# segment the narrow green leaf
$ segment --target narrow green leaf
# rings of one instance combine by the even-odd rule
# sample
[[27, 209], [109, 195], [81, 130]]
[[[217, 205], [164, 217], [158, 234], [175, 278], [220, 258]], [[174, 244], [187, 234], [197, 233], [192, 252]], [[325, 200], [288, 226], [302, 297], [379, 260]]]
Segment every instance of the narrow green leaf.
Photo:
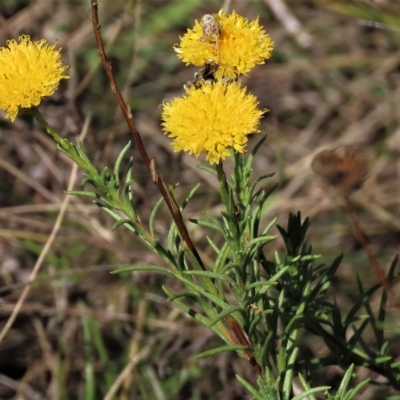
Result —
[[[358, 328], [354, 328], [354, 333], [348, 342], [349, 347], [354, 348], [359, 341], [364, 330], [370, 321], [368, 320], [370, 319], [365, 319]], [[367, 347], [370, 353], [370, 356], [374, 356], [372, 355], [374, 354], [367, 344], [366, 348]]]
[[231, 314], [237, 311], [243, 311], [242, 307], [240, 306], [230, 306], [224, 310], [219, 314], [217, 316], [209, 325], [210, 328], [222, 319]]
[[213, 268], [214, 272], [219, 272], [225, 275], [226, 271], [227, 270], [223, 267], [226, 266], [226, 261], [231, 250], [228, 243], [225, 241], [219, 252], [217, 252], [217, 258], [216, 260]]
[[[205, 317], [201, 314], [196, 311], [192, 308], [182, 301], [179, 301], [179, 299], [175, 299], [174, 303], [178, 305], [185, 313], [191, 316], [205, 326], [208, 327], [210, 321]], [[174, 296], [175, 295], [164, 286], [162, 288], [169, 298]], [[226, 340], [227, 339], [222, 336], [221, 337], [226, 341]]]
[[260, 313], [256, 315], [255, 316], [250, 325], [248, 333], [249, 338], [251, 338], [255, 337], [256, 329], [258, 324], [261, 320], [263, 317], [264, 316]]
[[122, 149], [117, 158], [115, 163], [114, 170], [114, 175], [117, 181], [118, 183], [119, 181], [119, 177], [120, 165], [122, 161], [123, 158], [127, 152], [131, 145], [131, 141], [129, 141], [126, 146]]
[[248, 243], [247, 242], [245, 247], [246, 249], [253, 246], [257, 244], [262, 245], [264, 245], [269, 242], [273, 241], [278, 237], [275, 235], [273, 236], [263, 236], [255, 238], [251, 240]]
[[135, 225], [131, 220], [127, 219], [121, 219], [117, 221], [112, 225], [111, 230], [112, 231], [116, 230], [119, 227], [123, 225], [129, 225], [135, 229]]
[[148, 264], [144, 264], [142, 265], [136, 265], [120, 268], [117, 269], [110, 272], [110, 274], [115, 274], [134, 271], [147, 271], [160, 272], [165, 273], [171, 275], [175, 275], [175, 274], [166, 268], [152, 265]]
[[135, 209], [133, 205], [132, 186], [133, 180], [131, 179], [128, 180], [128, 176], [127, 179], [122, 189], [122, 196], [124, 204], [124, 210], [129, 219], [134, 220], [138, 219], [138, 216]]
[[101, 172], [100, 177], [103, 184], [107, 184], [110, 179], [111, 175], [108, 167], [106, 165]]
[[271, 220], [271, 221], [264, 229], [261, 233], [260, 236], [263, 236], [268, 233], [270, 229], [274, 226], [277, 220], [277, 217], [276, 217]]
[[82, 196], [94, 198], [98, 198], [99, 196], [95, 193], [87, 191], [81, 191], [73, 190], [71, 191], [64, 191], [65, 194], [72, 195]]
[[187, 292], [177, 292], [179, 293], [175, 293], [168, 297], [167, 301], [169, 302], [173, 302], [177, 299], [185, 297], [195, 301], [197, 301], [199, 300], [199, 296], [193, 293]]
[[182, 203], [180, 207], [181, 212], [185, 209], [187, 205], [194, 196], [196, 192], [200, 186], [200, 183], [193, 188], [191, 190]]
[[277, 359], [277, 366], [279, 374], [284, 374], [286, 370], [287, 364], [287, 355], [285, 346], [280, 348]]
[[206, 236], [206, 239], [211, 248], [212, 248], [217, 255], [220, 253], [220, 250], [216, 243], [214, 243], [214, 241], [208, 236]]
[[281, 278], [280, 277], [284, 275], [290, 267], [291, 266], [284, 266], [275, 274], [268, 280], [271, 281], [277, 281]]
[[210, 173], [211, 174], [215, 176], [217, 176], [217, 172], [212, 168], [208, 166], [202, 164], [198, 164], [196, 165], [198, 169], [203, 170]]
[[395, 369], [400, 368], [400, 361], [396, 362], [391, 364], [391, 368]]
[[212, 279], [216, 279], [224, 281], [230, 284], [231, 285], [236, 285], [236, 282], [232, 279], [226, 275], [221, 274], [210, 271], [199, 271], [195, 270], [197, 271], [184, 271], [184, 274], [200, 276], [204, 276], [208, 277]]
[[[262, 344], [261, 355], [262, 368], [266, 370], [267, 371], [271, 371], [272, 369], [270, 358], [270, 355], [274, 363], [275, 365], [276, 363], [276, 356], [275, 349], [269, 352], [270, 346], [271, 343], [274, 337], [274, 334], [271, 329], [268, 334], [263, 345]], [[268, 378], [267, 376], [268, 379], [272, 379], [272, 377]]]
[[383, 356], [387, 353], [389, 345], [389, 343], [390, 342], [386, 341], [384, 342], [383, 342], [379, 350], [378, 355]]
[[277, 281], [273, 281], [270, 280], [266, 281], [261, 281], [255, 282], [249, 285], [246, 285], [246, 290], [250, 290], [254, 288], [263, 287], [264, 287], [268, 288], [272, 286], [276, 286], [278, 282]]
[[154, 223], [157, 212], [159, 209], [164, 200], [164, 199], [162, 196], [157, 202], [154, 207], [150, 215], [149, 220], [149, 225], [150, 233], [153, 238], [155, 238], [155, 234]]
[[293, 384], [294, 370], [293, 370], [296, 360], [299, 349], [298, 347], [292, 348], [294, 345], [294, 340], [297, 336], [296, 332], [292, 332], [292, 337], [288, 340], [289, 344], [287, 347], [288, 349], [293, 348], [291, 352], [291, 353], [287, 361], [286, 369], [284, 373], [283, 392], [283, 400], [289, 400], [292, 392]]
[[377, 357], [373, 359], [374, 363], [379, 364], [381, 364], [389, 362], [393, 359], [392, 358], [391, 356], [384, 356], [380, 357]]
[[241, 345], [226, 345], [228, 346], [223, 346], [216, 348], [208, 350], [197, 355], [196, 356], [195, 358], [198, 359], [207, 357], [222, 353], [222, 352], [235, 351], [245, 351], [243, 350], [252, 351], [250, 350], [252, 349], [247, 346]]
[[99, 207], [103, 206], [101, 205], [105, 205], [105, 206], [113, 209], [120, 210], [118, 206], [119, 205], [115, 203], [114, 199], [110, 197], [110, 198], [103, 196], [98, 196], [98, 200], [95, 200], [94, 203]]
[[[298, 377], [304, 389], [307, 390], [311, 389], [310, 385], [309, 384], [305, 379], [301, 373], [300, 374], [299, 372]], [[309, 397], [311, 398], [308, 400], [316, 400], [315, 396], [312, 393]]]
[[350, 389], [348, 393], [343, 397], [343, 400], [350, 400], [354, 399], [358, 392], [369, 383], [370, 379], [367, 379], [357, 384], [355, 388]]
[[215, 295], [209, 292], [202, 287], [187, 279], [182, 276], [176, 275], [176, 277], [180, 280], [189, 288], [201, 294], [213, 302], [220, 307], [224, 309], [230, 306], [228, 304]]
[[320, 386], [306, 391], [293, 397], [291, 400], [300, 400], [305, 398], [312, 394], [320, 392], [324, 392], [330, 389], [332, 387], [328, 386]]
[[349, 326], [349, 322], [364, 304], [373, 293], [381, 287], [380, 283], [375, 284], [364, 293], [363, 289], [362, 284], [358, 276], [357, 277], [357, 282], [360, 293], [360, 296], [357, 301], [348, 313], [346, 318], [343, 324], [344, 324], [345, 327]]
[[197, 225], [206, 227], [219, 232], [222, 234], [225, 234], [224, 229], [222, 224], [218, 223], [211, 222], [203, 219], [197, 219], [189, 218], [189, 221], [196, 224]]
[[[210, 293], [211, 293], [215, 296], [218, 296], [219, 294], [215, 286], [213, 281], [208, 277], [207, 276], [199, 275], [198, 278], [203, 288]], [[198, 259], [193, 253], [190, 248], [184, 242], [182, 246], [184, 250], [185, 250], [188, 257], [194, 270], [200, 271], [204, 270]], [[183, 278], [180, 275], [179, 279]]]
[[341, 400], [343, 399], [346, 392], [351, 379], [354, 369], [354, 364], [351, 364], [344, 375], [342, 380], [335, 397], [335, 400]]
[[236, 377], [240, 383], [244, 386], [249, 393], [253, 396], [254, 400], [263, 400], [263, 398], [257, 390], [247, 381], [243, 378], [238, 375], [236, 375]]
[[239, 265], [232, 262], [230, 262], [226, 264], [221, 272], [221, 273], [225, 275], [229, 270], [234, 269], [238, 274], [242, 270], [240, 266]]
[[[173, 302], [176, 304], [188, 315], [189, 315], [202, 324], [207, 327], [209, 326], [210, 320], [205, 317], [189, 306], [184, 302], [179, 300], [180, 299], [177, 299]], [[218, 335], [225, 343], [229, 343], [230, 338], [224, 337], [224, 333], [220, 328], [218, 323], [211, 328], [210, 329]], [[167, 295], [168, 297], [173, 296], [173, 293], [168, 290], [164, 285], [162, 288]]]
[[254, 157], [262, 145], [265, 141], [267, 137], [267, 135], [263, 135], [253, 148], [251, 152], [249, 153], [245, 166], [248, 169], [250, 169], [252, 165]]
[[179, 245], [180, 241], [180, 237], [178, 233], [177, 227], [175, 223], [176, 222], [172, 222], [168, 233], [167, 247], [169, 251], [173, 254], [175, 253], [175, 244]]
[[[102, 204], [97, 204], [99, 208], [100, 208], [105, 212], [118, 221], [123, 220], [123, 218], [117, 213], [111, 209], [106, 206]], [[138, 234], [138, 233], [134, 227], [129, 224], [124, 226], [136, 234]]]

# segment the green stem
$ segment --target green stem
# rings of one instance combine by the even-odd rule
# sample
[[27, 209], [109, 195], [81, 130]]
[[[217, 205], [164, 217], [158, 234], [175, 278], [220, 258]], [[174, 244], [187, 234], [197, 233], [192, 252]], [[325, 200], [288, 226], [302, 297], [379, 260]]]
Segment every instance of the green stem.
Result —
[[235, 203], [231, 189], [229, 187], [223, 167], [221, 162], [216, 165], [216, 170], [219, 182], [221, 198], [226, 208], [226, 220], [228, 224], [229, 231], [233, 240], [234, 250], [239, 249], [240, 243], [240, 234], [235, 215]]
[[41, 125], [45, 128], [46, 132], [57, 144], [59, 149], [70, 158], [82, 169], [90, 176], [98, 182], [101, 182], [101, 178], [96, 169], [90, 161], [83, 149], [81, 144], [78, 139], [77, 146], [73, 145], [70, 141], [61, 137], [58, 132], [51, 127], [44, 118], [37, 107], [34, 107], [28, 110]]
[[45, 129], [48, 135], [51, 136], [56, 143], [63, 147], [64, 141], [64, 139], [59, 135], [57, 131], [56, 131], [52, 128], [50, 126], [44, 118], [37, 107], [34, 107], [29, 110], [30, 112], [34, 117]]

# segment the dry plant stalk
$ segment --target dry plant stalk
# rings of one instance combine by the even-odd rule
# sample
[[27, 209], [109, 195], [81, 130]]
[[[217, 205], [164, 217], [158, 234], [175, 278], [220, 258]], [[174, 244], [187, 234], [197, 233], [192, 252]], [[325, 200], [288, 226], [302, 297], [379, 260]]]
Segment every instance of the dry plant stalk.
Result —
[[354, 147], [350, 146], [343, 146], [332, 149], [326, 149], [317, 154], [312, 161], [311, 168], [325, 186], [333, 188], [340, 194], [344, 201], [344, 205], [352, 227], [355, 238], [359, 242], [367, 256], [377, 278], [389, 295], [392, 305], [397, 305], [396, 298], [392, 291], [386, 278], [385, 272], [379, 263], [370, 245], [370, 241], [362, 229], [360, 225], [352, 203], [350, 199], [351, 194], [363, 187], [368, 175], [368, 168], [369, 160], [363, 155], [358, 153]]

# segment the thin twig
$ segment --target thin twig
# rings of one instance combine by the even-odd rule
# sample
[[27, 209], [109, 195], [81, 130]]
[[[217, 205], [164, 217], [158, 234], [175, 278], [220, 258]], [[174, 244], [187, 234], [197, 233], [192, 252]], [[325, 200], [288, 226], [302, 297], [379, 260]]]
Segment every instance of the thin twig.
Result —
[[[51, 233], [37, 260], [31, 273], [28, 279], [27, 286], [25, 286], [12, 312], [0, 334], [0, 344], [7, 334], [14, 322], [22, 306], [30, 291], [31, 284], [35, 279], [41, 267], [44, 260], [52, 246], [59, 230], [63, 219], [71, 199], [70, 195], [66, 195], [62, 204]], [[75, 163], [72, 168], [67, 190], [72, 190], [74, 186], [76, 179], [78, 168]], [[82, 142], [88, 130], [89, 124], [89, 118], [87, 118], [83, 127], [80, 137]]]

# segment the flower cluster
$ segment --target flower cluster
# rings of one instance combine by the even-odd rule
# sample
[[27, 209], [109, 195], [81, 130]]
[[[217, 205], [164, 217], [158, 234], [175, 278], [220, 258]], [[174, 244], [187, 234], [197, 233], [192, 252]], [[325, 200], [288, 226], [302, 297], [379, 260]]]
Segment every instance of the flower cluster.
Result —
[[179, 58], [186, 63], [202, 67], [195, 77], [195, 81], [190, 81], [185, 85], [186, 95], [163, 104], [163, 129], [166, 134], [174, 139], [172, 145], [175, 151], [186, 151], [197, 156], [203, 152], [207, 153], [206, 159], [212, 164], [224, 159], [228, 154], [228, 148], [234, 148], [237, 152], [244, 153], [248, 134], [259, 132], [259, 119], [268, 110], [259, 110], [256, 97], [246, 93], [246, 88], [241, 88], [238, 80], [240, 76], [246, 74], [255, 66], [263, 63], [270, 57], [274, 43], [259, 24], [258, 19], [251, 22], [234, 12], [228, 15], [221, 11], [217, 15], [206, 14], [200, 21], [196, 21], [193, 29], [189, 29], [174, 48]]
[[20, 109], [28, 109], [39, 105], [44, 97], [52, 95], [56, 90], [61, 79], [68, 79], [67, 73], [68, 68], [62, 64], [60, 50], [55, 50], [55, 45], [51, 46], [43, 39], [36, 42], [31, 42], [30, 37], [26, 35], [19, 36], [19, 43], [14, 40], [7, 41], [7, 47], [0, 47], [0, 109], [7, 111], [7, 117], [14, 121]]

